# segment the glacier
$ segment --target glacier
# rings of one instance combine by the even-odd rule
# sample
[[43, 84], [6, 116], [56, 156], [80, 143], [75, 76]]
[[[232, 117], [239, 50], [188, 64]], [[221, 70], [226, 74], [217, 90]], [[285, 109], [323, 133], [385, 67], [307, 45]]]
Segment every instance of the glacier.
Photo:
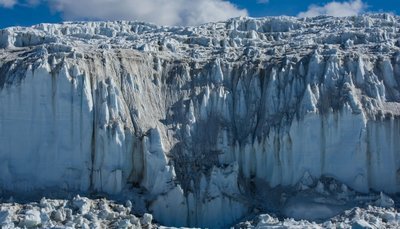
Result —
[[0, 31], [0, 189], [14, 194], [29, 195], [55, 192], [102, 193], [117, 195], [136, 188], [146, 201], [146, 207], [161, 224], [172, 226], [227, 227], [252, 212], [255, 205], [253, 197], [271, 188], [291, 189], [302, 185], [311, 186], [328, 177], [341, 182], [347, 187], [360, 193], [381, 192], [394, 194], [400, 191], [400, 96], [400, 37], [399, 33], [400, 17], [388, 14], [372, 14], [342, 18], [322, 16], [311, 18], [280, 17], [254, 18], [243, 17], [192, 27], [168, 27], [139, 22], [124, 21], [106, 22], [67, 22], [60, 24], [41, 24], [30, 27], [11, 27]]

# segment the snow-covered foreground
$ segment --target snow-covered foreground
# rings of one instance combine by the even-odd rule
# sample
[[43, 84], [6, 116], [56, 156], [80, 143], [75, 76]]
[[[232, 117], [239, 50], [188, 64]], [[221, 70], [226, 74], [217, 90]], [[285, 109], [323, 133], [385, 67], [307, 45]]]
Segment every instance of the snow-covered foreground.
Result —
[[317, 223], [312, 221], [302, 220], [297, 220], [290, 218], [281, 220], [268, 214], [264, 214], [257, 216], [254, 220], [243, 222], [235, 226], [237, 228], [261, 228], [265, 229], [292, 228], [344, 228], [364, 229], [383, 228], [400, 228], [400, 214], [394, 208], [384, 208], [372, 206], [367, 206], [362, 208], [354, 208], [321, 223]]
[[45, 228], [151, 228], [155, 225], [151, 224], [153, 219], [152, 215], [146, 213], [140, 218], [131, 213], [132, 204], [129, 200], [123, 205], [114, 203], [104, 199], [89, 199], [78, 195], [70, 200], [47, 199], [42, 198], [39, 203], [35, 202], [24, 204], [20, 204], [14, 203], [10, 200], [5, 203], [0, 203], [0, 226], [2, 229], [11, 228], [38, 228], [36, 227]]
[[[278, 204], [257, 208], [248, 216], [239, 223], [234, 226], [237, 228], [400, 228], [400, 213], [398, 213], [398, 203], [384, 193], [379, 193], [361, 194], [334, 180], [328, 179], [329, 180], [319, 181], [315, 186], [311, 187], [301, 184], [296, 189], [289, 193], [279, 192]], [[258, 209], [269, 209], [269, 214], [262, 214]]]
[[[33, 202], [22, 204], [15, 203], [12, 199], [0, 203], [0, 228], [4, 229], [21, 228], [163, 228], [165, 229], [170, 227], [163, 226], [153, 220], [152, 214], [145, 213], [140, 216], [134, 214], [134, 207], [129, 200], [124, 204], [118, 204], [105, 198], [99, 199], [90, 199], [79, 195], [69, 200], [53, 199], [42, 198], [39, 202]], [[378, 206], [381, 202], [376, 202], [371, 205], [366, 203], [363, 207], [356, 207], [345, 211], [331, 218], [317, 221], [312, 221], [290, 218], [274, 217], [269, 214], [261, 214], [254, 217], [231, 226], [231, 228], [307, 228], [400, 228], [400, 215], [395, 208]], [[309, 210], [314, 217], [319, 215], [318, 209], [308, 208], [303, 205], [301, 211], [305, 213]], [[383, 198], [378, 201], [387, 201], [388, 196]]]
[[85, 228], [151, 228], [156, 227], [152, 222], [154, 217], [150, 214], [145, 213], [141, 217], [137, 217], [131, 212], [132, 208], [132, 203], [128, 200], [124, 205], [115, 203], [104, 199], [89, 199], [78, 195], [70, 200], [48, 199], [43, 198], [38, 202], [34, 202], [23, 204], [14, 203], [13, 200], [9, 200], [4, 203], [0, 203], [0, 226], [2, 229], [11, 228]]
[[[398, 204], [390, 197], [383, 193], [362, 194], [350, 189], [346, 185], [331, 179], [324, 179], [313, 185], [299, 184], [294, 190], [281, 189], [265, 190], [266, 196], [260, 195], [253, 196], [255, 202], [260, 202], [246, 216], [229, 225], [217, 228], [347, 228], [400, 228], [400, 213], [398, 213]], [[0, 228], [7, 228], [134, 228], [172, 228], [163, 225], [146, 212], [146, 207], [143, 206], [143, 193], [125, 192], [118, 197], [119, 201], [113, 201], [103, 197], [82, 197], [78, 195], [69, 199], [63, 199], [41, 198], [39, 202], [31, 201], [17, 201], [10, 197], [5, 200], [0, 199]], [[169, 209], [176, 212], [176, 217], [182, 216], [174, 209]], [[271, 201], [261, 200], [267, 196]]]

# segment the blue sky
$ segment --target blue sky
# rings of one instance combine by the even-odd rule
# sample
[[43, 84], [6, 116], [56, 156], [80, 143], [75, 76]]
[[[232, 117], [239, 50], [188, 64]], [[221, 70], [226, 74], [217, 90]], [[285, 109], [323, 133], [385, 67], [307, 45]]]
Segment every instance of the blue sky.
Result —
[[205, 22], [223, 20], [227, 18], [244, 15], [255, 17], [283, 15], [298, 16], [314, 16], [320, 14], [326, 14], [336, 16], [345, 16], [358, 14], [366, 12], [391, 12], [396, 14], [400, 13], [400, 0], [336, 0], [336, 3], [332, 0], [321, 1], [311, 0], [198, 0], [0, 0], [0, 28], [19, 25], [24, 26], [36, 24], [44, 22], [59, 22], [67, 20], [137, 20], [153, 22], [158, 24], [177, 25], [185, 25], [200, 24]]
[[[239, 6], [245, 8], [249, 10], [251, 16], [257, 17], [268, 16], [273, 16], [284, 15], [297, 16], [301, 12], [306, 11], [310, 5], [317, 5], [321, 6], [334, 1], [324, 0], [326, 1], [310, 0], [271, 0], [266, 4], [257, 4], [257, 0], [235, 0], [231, 2], [233, 2]], [[391, 12], [396, 14], [400, 13], [400, 0], [364, 0], [363, 3], [367, 6], [366, 11], [369, 12]], [[338, 2], [347, 2], [342, 0], [335, 0]]]

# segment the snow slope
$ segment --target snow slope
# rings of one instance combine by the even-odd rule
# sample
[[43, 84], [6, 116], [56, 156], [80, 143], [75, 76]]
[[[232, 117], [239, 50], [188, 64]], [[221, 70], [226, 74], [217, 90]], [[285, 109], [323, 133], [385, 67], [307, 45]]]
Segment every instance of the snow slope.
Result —
[[21, 194], [55, 191], [119, 193], [132, 187], [140, 188], [148, 203], [148, 210], [164, 225], [221, 227], [231, 224], [246, 215], [253, 207], [254, 180], [265, 182], [270, 187], [294, 187], [305, 180], [315, 184], [321, 176], [331, 177], [360, 192], [379, 191], [394, 193], [400, 191], [400, 98], [399, 86], [400, 62], [400, 18], [386, 13], [344, 18], [323, 17], [309, 18], [275, 17], [258, 19], [240, 18], [193, 27], [163, 27], [137, 22], [74, 22], [59, 24], [42, 24], [31, 27], [12, 27], [0, 31], [0, 189]]

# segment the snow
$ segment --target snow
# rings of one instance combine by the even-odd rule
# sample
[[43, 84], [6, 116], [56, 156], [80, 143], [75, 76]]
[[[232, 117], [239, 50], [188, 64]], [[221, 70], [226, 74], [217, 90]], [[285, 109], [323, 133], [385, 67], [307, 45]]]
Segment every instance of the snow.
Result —
[[40, 212], [37, 210], [28, 210], [25, 214], [23, 219], [20, 222], [18, 226], [23, 227], [31, 228], [34, 227], [40, 226], [41, 222]]
[[[236, 227], [249, 228], [266, 228], [270, 229], [277, 228], [344, 228], [395, 228], [399, 227], [399, 213], [396, 212], [389, 209], [385, 209], [376, 207], [369, 206], [364, 208], [355, 208], [345, 212], [329, 220], [318, 223], [312, 221], [302, 220], [295, 220], [289, 218], [282, 220], [267, 214], [263, 214], [256, 217], [252, 220], [239, 223]], [[389, 221], [384, 217], [388, 215], [391, 216]]]
[[[151, 214], [147, 213], [142, 214], [132, 213], [129, 208], [123, 205], [103, 198], [99, 199], [90, 199], [86, 197], [76, 196], [70, 199], [43, 199], [39, 202], [31, 202], [23, 204], [17, 203], [0, 202], [0, 224], [2, 228], [77, 228], [89, 228], [93, 227], [102, 228], [116, 227], [121, 228], [177, 228], [163, 226], [156, 222]], [[360, 207], [355, 207], [345, 211], [327, 220], [321, 220], [317, 221], [311, 220], [276, 217], [275, 215], [267, 214], [261, 214], [256, 216], [249, 220], [244, 220], [236, 224], [235, 227], [244, 228], [349, 228], [395, 228], [400, 226], [400, 215], [395, 208], [385, 208], [367, 204]], [[80, 210], [75, 207], [77, 199], [82, 200], [82, 203], [90, 205], [87, 212], [83, 214]], [[303, 212], [310, 211], [312, 218], [325, 212], [312, 212], [319, 209], [310, 208]], [[59, 211], [63, 214], [63, 218], [58, 218]], [[103, 213], [107, 210], [107, 214]]]
[[378, 206], [383, 207], [389, 208], [387, 207], [392, 207], [394, 206], [394, 202], [390, 197], [386, 195], [382, 192], [380, 194], [380, 198], [374, 203]]
[[[68, 22], [60, 24], [42, 24], [31, 27], [14, 27], [0, 30], [0, 190], [20, 196], [47, 195], [53, 193], [104, 193], [111, 196], [127, 192], [143, 202], [140, 207], [145, 212], [153, 212], [154, 219], [167, 226], [227, 227], [249, 215], [257, 204], [254, 199], [264, 189], [294, 189], [298, 192], [312, 192], [316, 195], [324, 195], [336, 187], [324, 184], [323, 179], [327, 177], [338, 181], [343, 192], [380, 193], [394, 194], [400, 191], [400, 161], [399, 146], [400, 128], [399, 86], [400, 63], [398, 42], [400, 18], [382, 13], [342, 18], [321, 16], [314, 18], [273, 17], [256, 19], [243, 17], [192, 27], [166, 27], [138, 22]], [[313, 215], [323, 211], [323, 219], [344, 210], [331, 206], [331, 199], [324, 197], [329, 203], [311, 197], [309, 203], [300, 203], [293, 197], [279, 204], [297, 218], [310, 218], [299, 211], [307, 206]], [[90, 214], [91, 201], [77, 198], [74, 209], [95, 218], [97, 213]], [[74, 212], [57, 210], [52, 214], [55, 221], [67, 220]], [[372, 196], [377, 205], [387, 207], [395, 204], [383, 195], [379, 199]], [[104, 207], [101, 216], [115, 218], [113, 213]], [[123, 220], [117, 224], [128, 226], [137, 222]], [[36, 215], [32, 213], [27, 223], [34, 224]], [[269, 197], [265, 194], [260, 203], [269, 203]], [[353, 221], [363, 226], [363, 221]]]
[[0, 225], [2, 228], [7, 226], [7, 225], [11, 224], [11, 216], [12, 218], [10, 211], [8, 210], [2, 210], [0, 213]]
[[[1, 228], [78, 228], [117, 228], [127, 228], [131, 227], [138, 228], [151, 228], [156, 226], [152, 219], [152, 215], [147, 213], [140, 217], [133, 214], [126, 208], [122, 205], [105, 199], [89, 199], [85, 197], [77, 196], [70, 200], [52, 199], [42, 199], [40, 203], [34, 202], [24, 203], [26, 204], [0, 202], [0, 222]], [[81, 209], [76, 208], [77, 200], [83, 205], [88, 206], [85, 212], [82, 212]], [[107, 217], [103, 217], [104, 215], [102, 212], [104, 208], [108, 209]]]
[[141, 224], [146, 225], [150, 225], [152, 221], [152, 215], [147, 213], [146, 212], [141, 220]]

